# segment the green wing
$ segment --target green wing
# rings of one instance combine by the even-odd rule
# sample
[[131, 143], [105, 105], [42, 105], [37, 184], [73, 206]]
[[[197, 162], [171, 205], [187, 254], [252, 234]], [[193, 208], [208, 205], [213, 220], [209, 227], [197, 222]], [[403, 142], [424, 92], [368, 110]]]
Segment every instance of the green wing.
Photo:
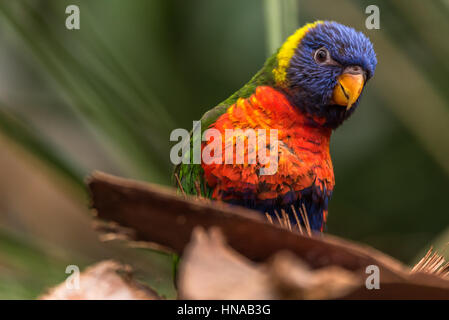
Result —
[[[201, 134], [223, 114], [227, 111], [228, 108], [240, 98], [247, 98], [252, 95], [257, 87], [263, 85], [274, 86], [274, 81], [272, 71], [276, 63], [276, 52], [267, 60], [263, 68], [246, 84], [227, 99], [204, 114], [201, 119]], [[181, 186], [185, 193], [193, 195], [200, 195], [209, 199], [212, 194], [212, 189], [208, 187], [204, 179], [204, 172], [200, 164], [184, 164], [182, 163], [174, 167], [173, 182], [179, 190]], [[190, 159], [192, 159], [193, 147], [193, 143], [192, 130], [190, 141]]]

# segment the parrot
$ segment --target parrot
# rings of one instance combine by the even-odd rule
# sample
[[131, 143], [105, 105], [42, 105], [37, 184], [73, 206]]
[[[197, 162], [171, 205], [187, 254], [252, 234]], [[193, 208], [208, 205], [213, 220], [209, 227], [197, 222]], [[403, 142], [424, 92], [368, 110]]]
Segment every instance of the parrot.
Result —
[[[199, 163], [181, 163], [175, 166], [173, 176], [179, 190], [185, 193], [245, 207], [273, 217], [283, 210], [293, 224], [304, 224], [306, 218], [313, 232], [321, 233], [325, 231], [328, 213], [328, 207], [335, 185], [334, 171], [330, 154], [330, 139], [332, 132], [355, 112], [367, 82], [373, 77], [377, 62], [372, 42], [361, 32], [334, 21], [316, 21], [304, 25], [289, 36], [276, 52], [266, 60], [263, 66], [247, 83], [228, 98], [204, 114], [199, 122], [202, 134], [207, 129], [215, 129], [225, 137], [226, 129], [241, 130], [254, 129], [261, 136], [259, 129], [277, 130], [277, 151], [268, 142], [267, 149], [274, 151], [277, 163], [276, 173], [261, 175], [261, 169], [269, 166], [258, 158], [254, 163], [229, 163], [225, 161], [225, 154], [221, 155], [223, 161], [205, 162], [203, 157]], [[239, 136], [222, 140], [222, 146], [235, 147]], [[299, 212], [303, 208], [307, 214], [298, 220], [292, 219], [295, 212]], [[205, 150], [212, 141], [202, 138], [201, 151]], [[249, 146], [244, 155], [248, 157], [259, 146]], [[189, 139], [191, 153], [194, 140], [191, 133]]]

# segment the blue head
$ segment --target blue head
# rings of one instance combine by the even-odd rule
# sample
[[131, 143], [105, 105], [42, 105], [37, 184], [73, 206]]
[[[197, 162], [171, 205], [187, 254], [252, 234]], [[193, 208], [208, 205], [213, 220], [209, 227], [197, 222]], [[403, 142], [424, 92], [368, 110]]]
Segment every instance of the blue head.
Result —
[[364, 34], [353, 29], [335, 22], [318, 22], [307, 25], [295, 32], [284, 44], [277, 53], [277, 64], [273, 72], [276, 84], [285, 91], [292, 103], [313, 118], [319, 117], [326, 120], [324, 125], [333, 128], [338, 126], [353, 113], [359, 102], [361, 94], [367, 81], [373, 76], [377, 62], [376, 56], [371, 42]]

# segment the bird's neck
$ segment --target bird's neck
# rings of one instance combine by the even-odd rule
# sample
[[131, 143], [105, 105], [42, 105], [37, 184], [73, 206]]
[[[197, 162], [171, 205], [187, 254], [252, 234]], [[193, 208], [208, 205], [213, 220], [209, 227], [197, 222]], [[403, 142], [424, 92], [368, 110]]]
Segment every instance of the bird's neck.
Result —
[[325, 123], [326, 119], [309, 115], [292, 104], [284, 93], [269, 86], [259, 86], [251, 96], [247, 99], [240, 99], [228, 109], [227, 116], [231, 119], [235, 126], [242, 128], [278, 129], [279, 140], [287, 141], [292, 146], [299, 146], [312, 152], [321, 153], [328, 153], [331, 133], [333, 129], [321, 125]]
[[270, 115], [270, 122], [272, 129], [276, 128], [289, 134], [292, 135], [291, 138], [303, 138], [305, 144], [310, 143], [314, 144], [319, 143], [320, 146], [328, 148], [332, 131], [332, 129], [324, 125], [326, 122], [326, 118], [308, 114], [308, 113], [292, 104], [284, 92], [269, 87], [258, 87], [259, 91], [264, 91], [264, 94], [259, 94], [256, 90], [256, 97], [261, 96], [266, 96], [265, 101], [270, 103], [262, 103], [263, 107]]
[[325, 127], [335, 129], [339, 127], [346, 119], [350, 117], [356, 108], [357, 102], [348, 112], [345, 107], [333, 104], [329, 104], [323, 105], [320, 97], [316, 97], [312, 98], [309, 93], [299, 87], [293, 88], [283, 88], [282, 90], [290, 102], [290, 104], [300, 110], [310, 121], [312, 126]]

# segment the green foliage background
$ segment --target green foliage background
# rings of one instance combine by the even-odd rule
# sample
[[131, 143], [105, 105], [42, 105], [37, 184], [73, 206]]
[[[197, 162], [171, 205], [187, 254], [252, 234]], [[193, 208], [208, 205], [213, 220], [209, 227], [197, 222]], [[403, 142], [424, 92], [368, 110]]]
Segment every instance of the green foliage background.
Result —
[[[262, 65], [269, 52], [280, 44], [287, 35], [302, 24], [319, 19], [335, 20], [365, 32], [373, 41], [379, 62], [376, 75], [369, 85], [360, 108], [350, 120], [334, 134], [331, 150], [336, 174], [336, 187], [330, 209], [328, 229], [330, 233], [371, 245], [407, 263], [413, 263], [433, 242], [444, 255], [449, 236], [445, 230], [448, 226], [447, 196], [449, 189], [449, 41], [449, 2], [445, 0], [420, 1], [292, 0], [182, 0], [38, 0], [4, 1], [0, 2], [0, 212], [0, 298], [34, 298], [46, 288], [66, 279], [65, 265], [76, 264], [82, 267], [103, 258], [113, 257], [131, 263], [141, 271], [141, 276], [169, 298], [175, 295], [170, 279], [170, 258], [156, 253], [137, 251], [130, 253], [118, 244], [101, 244], [90, 229], [83, 179], [94, 169], [158, 183], [170, 184], [169, 132], [177, 127], [188, 128], [207, 110], [230, 95], [249, 79]], [[81, 8], [81, 30], [72, 32], [65, 28], [65, 7], [75, 3]], [[371, 4], [380, 6], [381, 30], [365, 30], [365, 8]], [[45, 215], [39, 216], [40, 200], [25, 195], [32, 194], [45, 199]], [[55, 205], [61, 197], [66, 202]]]

